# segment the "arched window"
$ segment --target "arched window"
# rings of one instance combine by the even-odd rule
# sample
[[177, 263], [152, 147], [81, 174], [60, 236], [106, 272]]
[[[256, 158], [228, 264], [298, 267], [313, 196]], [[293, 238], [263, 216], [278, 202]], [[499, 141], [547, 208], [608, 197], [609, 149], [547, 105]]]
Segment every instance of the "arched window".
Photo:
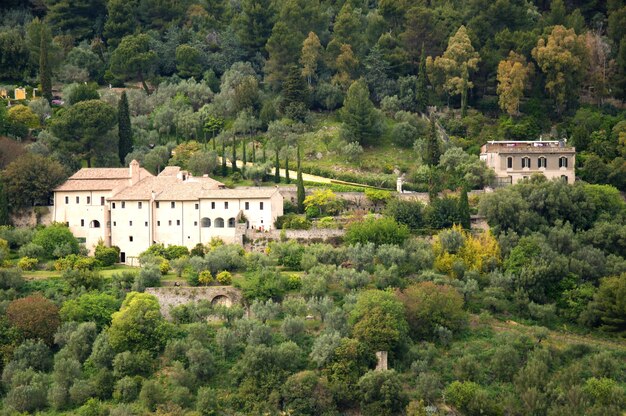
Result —
[[531, 161], [529, 157], [523, 157], [522, 160], [522, 168], [530, 168], [531, 166]]
[[566, 183], [568, 183], [568, 179], [567, 175], [561, 175], [561, 179]]
[[512, 169], [513, 167], [513, 158], [509, 156], [508, 158], [507, 156], [507, 169]]
[[541, 168], [547, 168], [547, 159], [544, 157], [542, 156], [538, 158], [538, 167]]
[[201, 219], [201, 226], [202, 228], [206, 228], [211, 227], [211, 220], [209, 218], [205, 217]]
[[559, 158], [559, 168], [567, 168], [568, 166], [568, 158], [563, 156]]
[[100, 228], [100, 222], [97, 220], [92, 220], [90, 223], [90, 228]]
[[224, 220], [221, 218], [216, 218], [214, 222], [214, 224], [215, 228], [224, 228]]
[[228, 221], [228, 227], [231, 228], [235, 228], [236, 219], [234, 218], [230, 218]]

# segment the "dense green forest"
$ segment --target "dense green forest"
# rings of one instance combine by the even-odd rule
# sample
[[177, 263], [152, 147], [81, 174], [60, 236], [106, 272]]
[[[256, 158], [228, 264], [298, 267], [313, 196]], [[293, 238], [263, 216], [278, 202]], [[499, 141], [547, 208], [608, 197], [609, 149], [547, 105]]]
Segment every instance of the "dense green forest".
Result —
[[[623, 415], [626, 408], [626, 204], [622, 193], [626, 188], [626, 4], [621, 0], [468, 0], [336, 0], [3, 0], [0, 9], [0, 119], [0, 352], [2, 415], [26, 414], [96, 416], [166, 415], [182, 416], [237, 415]], [[210, 174], [229, 186], [297, 183], [298, 201], [288, 201], [275, 227], [285, 230], [279, 241], [248, 241], [247, 249], [216, 240], [194, 247], [154, 245], [141, 256], [141, 268], [118, 265], [119, 249], [99, 245], [93, 257], [62, 223], [33, 227], [11, 226], [11, 218], [28, 211], [41, 216], [54, 188], [81, 167], [126, 166], [134, 158], [155, 175], [168, 165], [180, 166], [196, 175]], [[478, 159], [479, 147], [489, 140], [534, 140], [563, 139], [576, 148], [576, 184], [535, 177], [492, 192], [468, 193], [494, 184], [494, 173]], [[243, 302], [230, 307], [203, 301], [176, 307], [165, 317], [156, 298], [144, 290], [175, 283], [188, 287], [230, 285], [241, 291]], [[345, 230], [344, 237], [306, 244], [285, 238], [289, 229], [333, 228]], [[406, 190], [429, 192], [429, 204], [393, 195], [398, 176], [404, 176]], [[337, 179], [352, 185], [316, 185], [302, 181], [302, 172]], [[343, 199], [340, 191], [362, 191], [365, 208]], [[389, 370], [376, 369], [378, 351], [388, 351]], [[487, 225], [472, 227], [470, 214], [478, 214]], [[25, 88], [25, 99], [16, 99], [14, 88]]]

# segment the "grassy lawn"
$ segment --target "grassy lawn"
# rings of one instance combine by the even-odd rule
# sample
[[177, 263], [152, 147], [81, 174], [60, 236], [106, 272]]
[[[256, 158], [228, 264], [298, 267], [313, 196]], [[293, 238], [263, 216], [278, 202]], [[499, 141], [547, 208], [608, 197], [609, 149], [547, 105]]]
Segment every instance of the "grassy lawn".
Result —
[[[139, 270], [139, 268], [120, 264], [112, 266], [94, 270], [99, 272], [102, 277], [106, 278], [110, 278], [113, 274], [120, 273], [126, 271], [130, 271], [135, 272]], [[36, 280], [47, 279], [53, 278], [61, 276], [62, 272], [58, 271], [36, 270], [38, 271], [27, 271], [23, 272], [23, 277], [26, 279]]]

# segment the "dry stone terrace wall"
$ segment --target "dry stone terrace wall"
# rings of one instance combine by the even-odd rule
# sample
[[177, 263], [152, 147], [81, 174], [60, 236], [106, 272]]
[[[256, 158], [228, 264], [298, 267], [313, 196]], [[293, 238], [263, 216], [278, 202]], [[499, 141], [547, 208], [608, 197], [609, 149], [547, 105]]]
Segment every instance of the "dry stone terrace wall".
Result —
[[231, 286], [186, 287], [178, 287], [166, 286], [168, 287], [146, 288], [145, 292], [154, 295], [159, 301], [161, 312], [166, 318], [170, 318], [170, 312], [171, 308], [181, 305], [202, 300], [206, 300], [214, 304], [222, 304], [227, 306], [242, 303], [242, 296], [239, 290]]

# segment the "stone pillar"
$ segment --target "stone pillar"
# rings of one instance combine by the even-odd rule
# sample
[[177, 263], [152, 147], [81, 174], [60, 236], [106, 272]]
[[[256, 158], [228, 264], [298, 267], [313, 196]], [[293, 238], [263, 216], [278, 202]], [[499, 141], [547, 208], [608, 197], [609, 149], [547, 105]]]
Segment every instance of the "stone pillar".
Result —
[[397, 180], [396, 186], [397, 188], [397, 192], [399, 193], [403, 193], [403, 188], [402, 190], [403, 185], [403, 181], [404, 181], [402, 177], [398, 177]]
[[379, 351], [375, 353], [378, 361], [375, 370], [376, 371], [388, 370], [388, 352], [386, 351]]

